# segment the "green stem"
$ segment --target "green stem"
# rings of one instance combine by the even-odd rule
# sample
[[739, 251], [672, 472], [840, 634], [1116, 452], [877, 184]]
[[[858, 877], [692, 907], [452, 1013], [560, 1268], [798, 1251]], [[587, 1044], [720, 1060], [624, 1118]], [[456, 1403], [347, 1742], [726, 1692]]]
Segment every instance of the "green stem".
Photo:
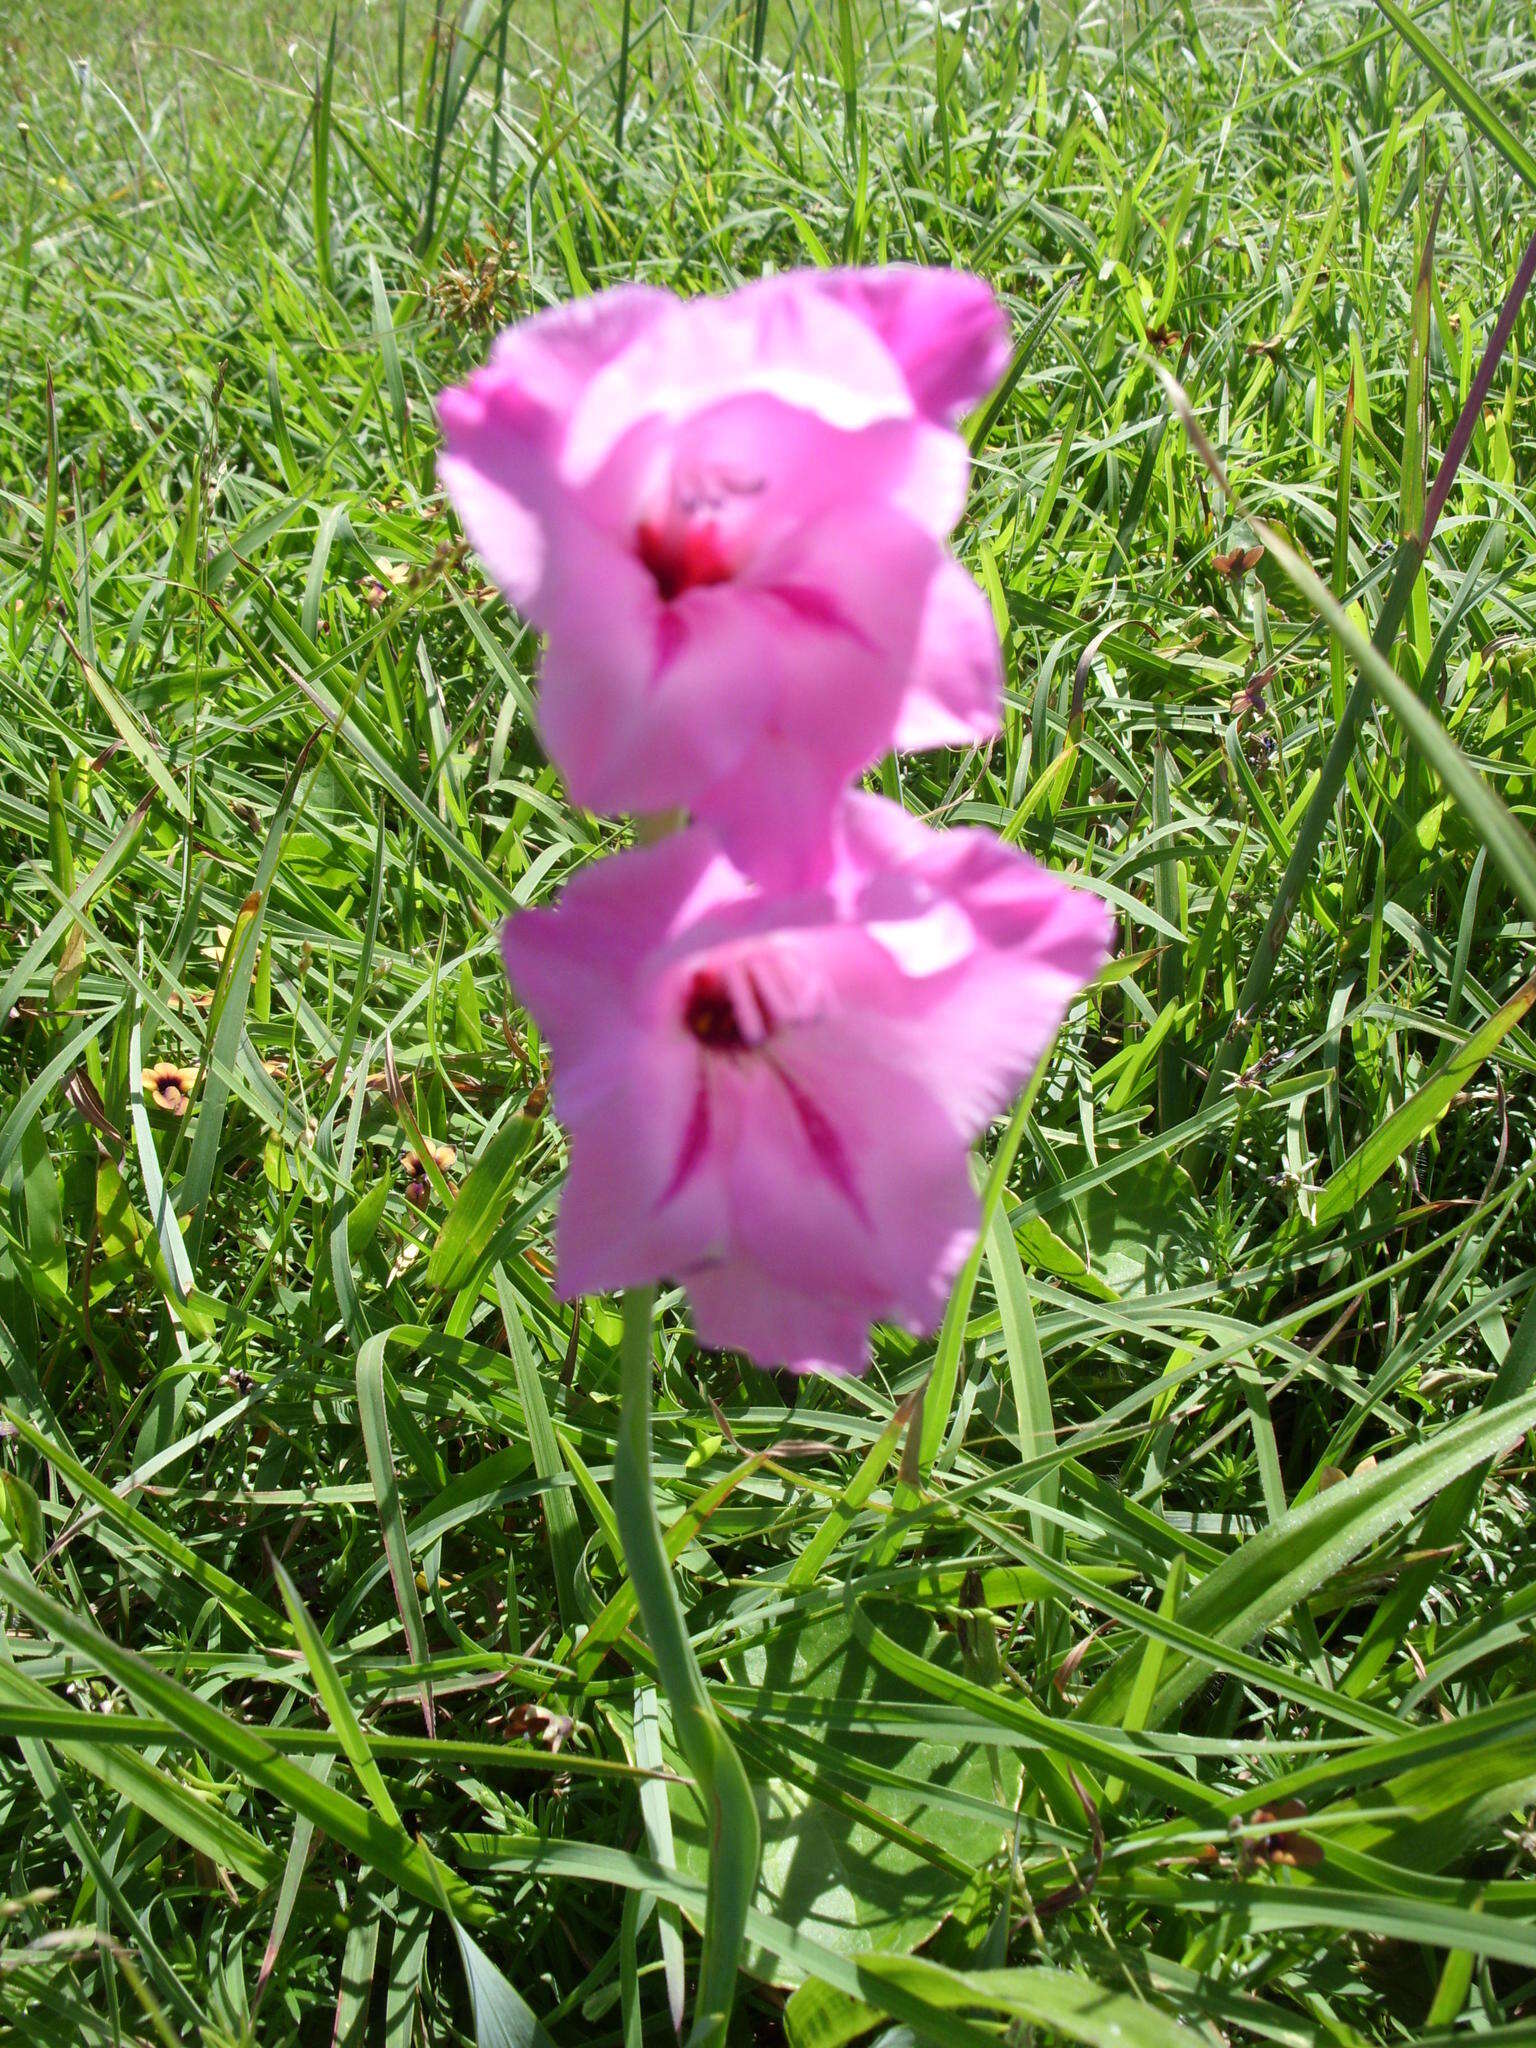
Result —
[[613, 1505], [621, 1543], [641, 1616], [671, 1710], [675, 1739], [697, 1783], [709, 1821], [710, 1837], [705, 1919], [695, 2022], [687, 2048], [723, 2048], [732, 2007], [747, 1913], [757, 1882], [761, 1844], [760, 1825], [749, 1781], [706, 1690], [671, 1576], [655, 1505], [651, 1450], [651, 1337], [654, 1289], [631, 1289], [624, 1297], [621, 1360], [622, 1401], [614, 1464]]

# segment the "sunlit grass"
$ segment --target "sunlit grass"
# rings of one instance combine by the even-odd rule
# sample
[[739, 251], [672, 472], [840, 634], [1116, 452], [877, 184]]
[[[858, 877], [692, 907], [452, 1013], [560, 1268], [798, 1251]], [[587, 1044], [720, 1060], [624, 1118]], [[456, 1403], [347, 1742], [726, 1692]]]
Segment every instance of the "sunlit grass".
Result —
[[[996, 748], [896, 767], [903, 800], [937, 822], [980, 821], [1099, 889], [1120, 913], [1120, 958], [1067, 1028], [1028, 1122], [970, 1302], [937, 1345], [886, 1334], [867, 1382], [792, 1386], [692, 1349], [676, 1301], [662, 1316], [655, 1461], [699, 1661], [764, 1798], [770, 1852], [734, 2038], [821, 2048], [853, 2040], [1319, 2043], [1533, 2039], [1533, 1213], [1531, 927], [1486, 807], [1451, 799], [1390, 708], [1369, 711], [1336, 805], [1308, 812], [1355, 670], [1193, 452], [1156, 373], [1174, 371], [1249, 510], [1290, 538], [1366, 628], [1380, 628], [1410, 469], [1414, 277], [1443, 184], [1421, 358], [1437, 461], [1536, 218], [1522, 163], [1536, 35], [1510, 0], [1428, 15], [1442, 77], [1367, 10], [1033, 10], [481, 8], [467, 19], [377, 5], [348, 14], [186, 5], [46, 9], [6, 32], [0, 243], [0, 994], [0, 1520], [7, 1632], [0, 1674], [0, 2030], [30, 2042], [623, 2042], [665, 2041], [696, 1959], [704, 1832], [656, 1704], [606, 1501], [617, 1422], [617, 1310], [553, 1302], [548, 1251], [562, 1160], [534, 1033], [504, 991], [495, 925], [623, 834], [569, 809], [530, 729], [535, 650], [459, 546], [434, 484], [431, 398], [518, 312], [635, 274], [691, 291], [804, 261], [953, 261], [994, 280], [1025, 344], [1010, 394], [974, 424], [978, 477], [961, 545], [1004, 626], [1011, 710]], [[1526, 304], [1391, 647], [1393, 665], [1525, 827], [1536, 775], [1532, 309]], [[1272, 919], [1291, 850], [1316, 826], [1319, 847], [1289, 922]], [[1266, 928], [1276, 944], [1260, 1003], [1240, 1008]]]

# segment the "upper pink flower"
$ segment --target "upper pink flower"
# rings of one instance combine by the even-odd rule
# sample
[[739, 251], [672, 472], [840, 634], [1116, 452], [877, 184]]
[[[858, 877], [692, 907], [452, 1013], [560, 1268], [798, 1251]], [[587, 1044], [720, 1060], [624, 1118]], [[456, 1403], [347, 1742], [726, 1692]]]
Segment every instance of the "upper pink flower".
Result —
[[1105, 905], [979, 829], [933, 832], [884, 799], [853, 793], [836, 811], [829, 868], [818, 887], [778, 894], [745, 877], [702, 826], [600, 862], [573, 879], [556, 908], [515, 915], [503, 932], [507, 971], [552, 1046], [555, 1102], [570, 1134], [570, 1169], [557, 1228], [558, 1287], [567, 1296], [672, 1278], [688, 1287], [699, 1341], [799, 1370], [862, 1371], [869, 1323], [883, 1318], [923, 1333], [938, 1327], [953, 1278], [977, 1234], [980, 1208], [967, 1163], [970, 1142], [1002, 1111], [1046, 1050], [1070, 1003], [1105, 961], [1113, 928]]
[[841, 786], [890, 748], [962, 743], [997, 730], [1002, 675], [990, 604], [944, 545], [964, 506], [969, 458], [953, 422], [994, 384], [1008, 359], [1006, 324], [987, 286], [963, 273], [896, 266], [872, 271], [796, 272], [690, 302], [650, 287], [621, 287], [526, 320], [499, 337], [488, 366], [438, 400], [446, 444], [439, 471], [470, 538], [509, 597], [546, 636], [540, 715], [544, 742], [578, 803], [600, 811], [650, 812], [681, 806], [718, 827], [733, 854], [756, 872], [813, 873]]

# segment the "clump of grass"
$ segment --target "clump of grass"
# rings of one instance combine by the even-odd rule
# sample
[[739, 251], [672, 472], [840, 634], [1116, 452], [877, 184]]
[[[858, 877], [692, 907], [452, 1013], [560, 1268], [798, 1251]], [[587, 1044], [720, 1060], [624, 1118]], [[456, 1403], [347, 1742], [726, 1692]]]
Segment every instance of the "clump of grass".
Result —
[[[1005, 632], [1011, 709], [997, 747], [890, 771], [904, 802], [940, 822], [978, 820], [1093, 882], [1122, 916], [1122, 951], [1010, 1133], [1005, 1201], [938, 1345], [887, 1335], [866, 1383], [789, 1387], [693, 1348], [673, 1302], [657, 1353], [655, 1464], [697, 1654], [761, 1795], [769, 1851], [736, 2025], [740, 2041], [976, 2040], [1370, 2042], [1529, 2039], [1536, 1985], [1531, 1919], [1533, 1252], [1529, 899], [1520, 892], [1536, 765], [1530, 301], [1517, 310], [1423, 563], [1396, 573], [1536, 219], [1536, 167], [1521, 136], [1531, 25], [1507, 0], [1414, 23], [1338, 8], [1272, 18], [1024, 9], [364, 10], [156, 9], [137, 19], [55, 3], [4, 54], [0, 627], [0, 1175], [0, 1829], [6, 1926], [0, 2025], [27, 2041], [651, 2042], [686, 2005], [705, 1853], [606, 1506], [618, 1419], [617, 1313], [553, 1301], [548, 1240], [562, 1162], [538, 1041], [503, 989], [494, 929], [616, 836], [567, 804], [532, 735], [533, 648], [464, 552], [434, 486], [431, 394], [483, 354], [487, 322], [632, 275], [699, 290], [792, 262], [916, 260], [974, 265], [1006, 295], [1022, 342], [1015, 376], [973, 427], [979, 477], [963, 542]], [[1289, 543], [1391, 663], [1369, 688], [1284, 567]], [[1193, 448], [1158, 371], [1174, 372], [1221, 476]]]

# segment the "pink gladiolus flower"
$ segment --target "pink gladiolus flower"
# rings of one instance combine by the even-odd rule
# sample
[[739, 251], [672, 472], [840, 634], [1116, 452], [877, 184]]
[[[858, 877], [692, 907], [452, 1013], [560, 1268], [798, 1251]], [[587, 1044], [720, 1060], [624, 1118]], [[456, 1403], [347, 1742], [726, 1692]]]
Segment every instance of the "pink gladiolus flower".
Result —
[[642, 813], [682, 807], [716, 826], [733, 855], [756, 874], [805, 879], [823, 856], [840, 787], [887, 750], [969, 742], [997, 730], [1002, 671], [990, 605], [944, 544], [964, 505], [969, 456], [953, 422], [994, 384], [1008, 359], [1006, 324], [987, 286], [961, 273], [898, 266], [878, 271], [797, 272], [687, 303], [655, 288], [621, 287], [521, 322], [499, 338], [488, 366], [438, 401], [446, 444], [439, 471], [471, 540], [510, 599], [547, 635], [539, 713], [545, 743], [576, 801], [595, 810]]
[[510, 980], [552, 1044], [555, 1102], [570, 1134], [570, 1171], [558, 1225], [558, 1285], [566, 1297], [672, 1279], [687, 1285], [700, 1343], [744, 1351], [762, 1364], [858, 1373], [867, 1363], [867, 1325], [880, 1318], [926, 1333], [939, 1326], [952, 1279], [977, 1235], [980, 1208], [968, 1168], [969, 1144], [1008, 1103], [1047, 1048], [1070, 1003], [1105, 961], [1113, 928], [1105, 905], [979, 829], [933, 832], [884, 799], [854, 793], [836, 812], [829, 869], [818, 886], [776, 893], [745, 877], [703, 826], [596, 864], [570, 883], [557, 907], [515, 915], [503, 932]]

